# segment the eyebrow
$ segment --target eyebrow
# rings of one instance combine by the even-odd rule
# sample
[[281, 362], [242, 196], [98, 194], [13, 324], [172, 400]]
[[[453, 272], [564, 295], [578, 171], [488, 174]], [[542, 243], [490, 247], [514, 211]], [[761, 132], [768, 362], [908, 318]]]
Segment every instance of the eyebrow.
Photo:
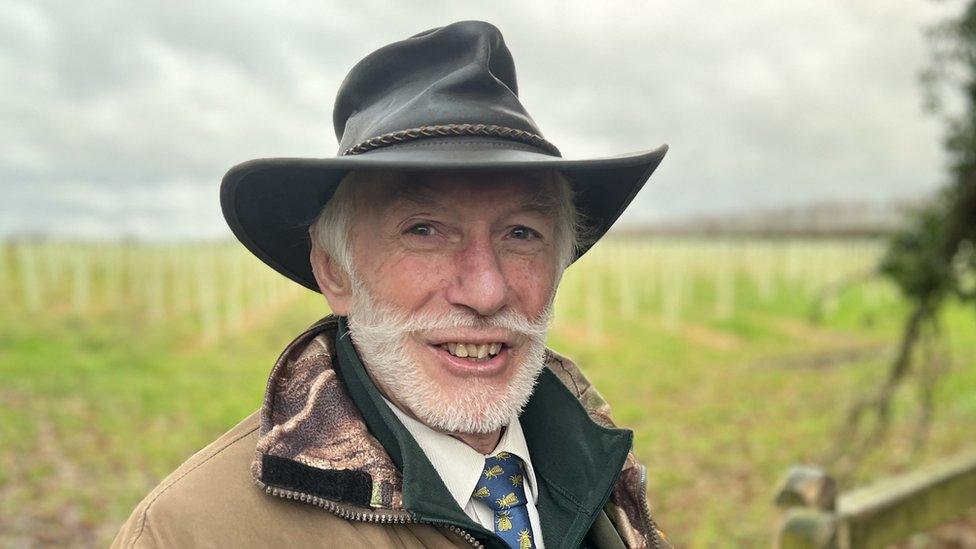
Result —
[[555, 216], [558, 208], [556, 199], [552, 194], [547, 192], [549, 186], [545, 184], [538, 185], [528, 201], [523, 204], [520, 210], [534, 212], [549, 216]]

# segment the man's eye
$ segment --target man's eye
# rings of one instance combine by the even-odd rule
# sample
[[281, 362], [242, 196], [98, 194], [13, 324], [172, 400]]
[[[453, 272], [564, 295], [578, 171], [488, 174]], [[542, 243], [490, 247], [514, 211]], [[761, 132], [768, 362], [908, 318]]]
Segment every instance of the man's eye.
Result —
[[421, 236], [433, 236], [436, 232], [432, 225], [424, 223], [418, 223], [408, 228], [406, 232], [409, 234]]
[[537, 238], [541, 237], [538, 232], [532, 229], [525, 227], [516, 227], [511, 230], [510, 234], [512, 238], [525, 240]]

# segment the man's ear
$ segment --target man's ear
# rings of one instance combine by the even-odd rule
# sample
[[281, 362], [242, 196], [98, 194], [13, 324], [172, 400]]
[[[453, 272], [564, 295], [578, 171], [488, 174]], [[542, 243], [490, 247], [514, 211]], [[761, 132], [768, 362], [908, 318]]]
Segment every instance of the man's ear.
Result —
[[341, 266], [329, 255], [319, 247], [313, 245], [310, 255], [310, 263], [317, 283], [321, 292], [325, 297], [333, 314], [340, 316], [347, 316], [351, 305], [351, 282]]

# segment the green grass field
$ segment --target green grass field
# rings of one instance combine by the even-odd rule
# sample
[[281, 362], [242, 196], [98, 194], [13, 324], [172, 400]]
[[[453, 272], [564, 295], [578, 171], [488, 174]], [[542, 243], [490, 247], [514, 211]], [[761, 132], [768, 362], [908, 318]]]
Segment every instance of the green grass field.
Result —
[[[833, 441], [848, 403], [884, 375], [906, 309], [894, 289], [880, 281], [842, 285], [872, 267], [882, 247], [870, 241], [718, 240], [607, 240], [567, 271], [559, 294], [551, 346], [577, 360], [611, 404], [618, 423], [635, 430], [637, 455], [649, 466], [649, 499], [660, 525], [680, 547], [769, 546], [778, 516], [771, 500], [776, 482], [792, 463], [817, 463]], [[141, 496], [184, 459], [260, 405], [266, 375], [280, 350], [297, 332], [327, 312], [323, 298], [284, 280], [232, 244], [170, 246], [61, 244], [8, 244], [0, 248], [0, 493], [0, 546], [64, 545], [105, 546]], [[937, 388], [934, 421], [928, 446], [921, 452], [910, 451], [919, 400], [911, 385], [897, 395], [892, 436], [855, 469], [845, 488], [918, 466], [976, 444], [976, 311], [953, 305], [943, 315], [943, 339], [951, 350], [951, 365]]]

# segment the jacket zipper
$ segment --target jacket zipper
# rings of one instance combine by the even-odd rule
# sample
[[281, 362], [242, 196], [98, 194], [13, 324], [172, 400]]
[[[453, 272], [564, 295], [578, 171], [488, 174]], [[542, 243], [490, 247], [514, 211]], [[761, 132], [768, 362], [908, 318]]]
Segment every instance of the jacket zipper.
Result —
[[269, 494], [286, 499], [294, 500], [320, 507], [343, 519], [367, 523], [390, 524], [425, 524], [433, 526], [446, 528], [463, 539], [475, 549], [484, 549], [483, 545], [473, 536], [463, 529], [454, 525], [413, 519], [409, 516], [376, 514], [376, 512], [366, 513], [352, 511], [333, 501], [301, 492], [289, 490], [267, 485], [260, 481], [254, 481]]
[[639, 495], [643, 510], [644, 516], [648, 523], [648, 528], [651, 539], [651, 544], [654, 549], [662, 549], [661, 542], [656, 524], [651, 515], [646, 495], [647, 485], [647, 467], [640, 463], [640, 486]]

